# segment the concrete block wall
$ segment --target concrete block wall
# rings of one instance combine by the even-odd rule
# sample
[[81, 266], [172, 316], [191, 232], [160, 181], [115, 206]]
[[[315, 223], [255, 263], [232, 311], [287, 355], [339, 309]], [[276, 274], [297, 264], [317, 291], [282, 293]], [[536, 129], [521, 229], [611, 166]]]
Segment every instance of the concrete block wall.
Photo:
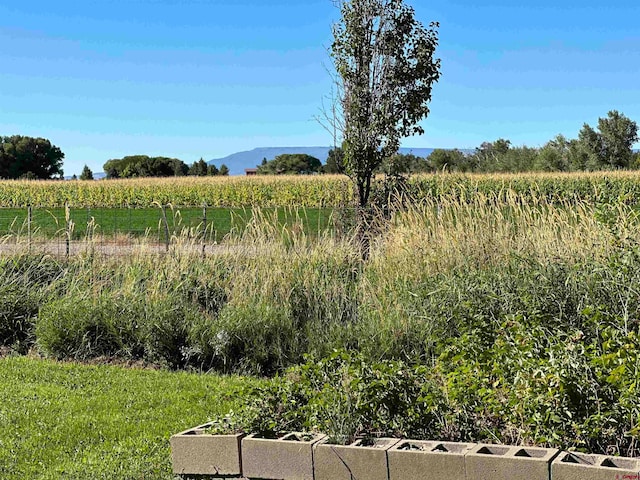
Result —
[[384, 438], [369, 441], [359, 440], [349, 445], [331, 445], [324, 434], [291, 433], [271, 440], [254, 435], [207, 435], [205, 424], [173, 436], [171, 442], [174, 474], [202, 475], [206, 478], [241, 478], [271, 480], [525, 480], [640, 480], [640, 458], [631, 458], [564, 452], [554, 449], [500, 445], [411, 440]]

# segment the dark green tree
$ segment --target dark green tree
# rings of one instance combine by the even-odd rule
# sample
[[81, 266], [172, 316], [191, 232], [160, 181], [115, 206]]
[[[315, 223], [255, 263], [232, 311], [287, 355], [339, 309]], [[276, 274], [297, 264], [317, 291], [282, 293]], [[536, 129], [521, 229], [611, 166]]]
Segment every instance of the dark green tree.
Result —
[[567, 171], [571, 169], [570, 160], [570, 142], [562, 135], [558, 135], [553, 139], [546, 143], [537, 153], [537, 157], [533, 168], [538, 171]]
[[94, 180], [93, 173], [91, 169], [86, 165], [84, 165], [84, 167], [80, 175], [79, 179], [82, 180]]
[[200, 159], [192, 164], [189, 169], [188, 175], [193, 176], [206, 176], [208, 172], [208, 166], [204, 159], [200, 157]]
[[210, 176], [218, 176], [219, 174], [219, 169], [213, 164], [207, 166], [207, 175]]
[[609, 111], [606, 118], [599, 118], [597, 131], [585, 123], [579, 134], [578, 143], [573, 146], [572, 155], [575, 163], [581, 164], [585, 170], [591, 170], [628, 168], [633, 166], [634, 154], [632, 147], [634, 143], [638, 141], [638, 127], [636, 123], [617, 111]]
[[475, 149], [473, 160], [477, 171], [486, 172], [492, 172], [499, 171], [499, 165], [503, 156], [504, 157], [511, 147], [511, 141], [502, 138], [500, 138], [493, 142], [483, 142], [480, 146]]
[[[428, 115], [432, 86], [440, 77], [440, 60], [433, 57], [438, 43], [437, 23], [431, 23], [428, 29], [415, 19], [415, 11], [401, 0], [340, 0], [341, 19], [334, 25], [331, 52], [337, 74], [342, 119], [338, 119], [334, 125], [339, 127], [343, 142], [345, 172], [351, 177], [357, 189], [359, 207], [368, 207], [372, 176], [384, 161], [398, 151], [401, 138], [424, 133], [419, 123]], [[364, 218], [360, 222], [361, 227], [367, 223]]]
[[498, 156], [497, 171], [514, 173], [519, 172], [531, 171], [535, 170], [535, 166], [538, 158], [538, 149], [526, 146], [510, 147], [507, 152]]
[[272, 160], [257, 167], [257, 173], [260, 174], [290, 175], [319, 173], [322, 169], [322, 164], [318, 158], [305, 154], [282, 154], [277, 156]]
[[588, 170], [587, 165], [596, 165], [600, 163], [596, 158], [594, 161], [594, 154], [591, 154], [585, 144], [578, 139], [573, 139], [568, 141], [568, 151], [567, 155], [569, 170], [572, 171], [581, 171]]
[[430, 172], [458, 171], [465, 172], [473, 169], [473, 164], [464, 153], [456, 149], [451, 150], [445, 149], [434, 149], [426, 160]]
[[163, 157], [159, 157], [160, 161], [168, 161], [172, 168], [174, 176], [184, 176], [188, 174], [189, 167], [186, 163], [181, 160], [173, 158], [169, 159]]
[[606, 167], [605, 152], [602, 137], [592, 127], [585, 123], [579, 133], [577, 143], [574, 148], [576, 155], [583, 167], [582, 169], [591, 171], [600, 170]]
[[638, 141], [638, 127], [637, 123], [615, 110], [608, 112], [607, 118], [599, 118], [598, 125], [599, 135], [601, 139], [602, 157], [603, 163], [609, 168], [629, 168], [633, 158], [633, 152], [632, 147], [634, 143]]
[[328, 174], [341, 174], [345, 173], [344, 162], [344, 156], [342, 148], [338, 147], [329, 150], [326, 164], [322, 168], [322, 172]]
[[228, 176], [229, 174], [229, 169], [225, 164], [221, 164], [221, 165], [219, 169], [219, 175], [222, 176]]
[[403, 175], [415, 173], [421, 173], [429, 171], [429, 166], [425, 159], [416, 156], [410, 153], [406, 154], [398, 153], [384, 160], [380, 167], [378, 168], [377, 173], [383, 173], [387, 175]]
[[159, 177], [178, 176], [182, 176], [187, 174], [189, 169], [188, 165], [181, 160], [173, 158], [163, 157], [150, 157], [146, 155], [135, 155], [133, 156], [127, 156], [120, 159], [116, 159], [108, 160], [104, 165], [104, 170], [109, 178]]
[[64, 153], [47, 139], [15, 135], [0, 137], [0, 178], [14, 179], [21, 178], [27, 178], [46, 179], [63, 177], [62, 162]]

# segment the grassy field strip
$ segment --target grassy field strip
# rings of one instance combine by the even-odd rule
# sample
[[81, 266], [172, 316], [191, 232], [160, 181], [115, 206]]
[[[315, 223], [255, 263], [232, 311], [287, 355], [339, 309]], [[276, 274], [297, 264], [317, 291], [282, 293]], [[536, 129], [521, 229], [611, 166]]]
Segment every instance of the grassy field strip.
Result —
[[[70, 208], [70, 218], [74, 225], [72, 233], [72, 239], [83, 239], [89, 234], [96, 236], [102, 235], [110, 237], [121, 235], [128, 235], [134, 237], [147, 237], [160, 241], [164, 240], [165, 232], [162, 210], [158, 208], [88, 208]], [[298, 221], [308, 235], [316, 235], [329, 229], [333, 209], [303, 208], [268, 208], [264, 209], [238, 208], [211, 208], [207, 209], [206, 219], [207, 231], [207, 240], [220, 242], [231, 232], [242, 232], [250, 221], [257, 216], [277, 217], [277, 221], [282, 225], [291, 226]], [[65, 236], [65, 208], [33, 208], [31, 232], [34, 238], [51, 238]], [[203, 208], [185, 207], [183, 208], [168, 208], [166, 212], [169, 231], [179, 233], [186, 228], [191, 229], [201, 234], [204, 224]], [[0, 237], [7, 236], [11, 238], [25, 239], [28, 235], [27, 219], [28, 215], [26, 208], [0, 208]]]
[[243, 401], [243, 393], [258, 381], [240, 377], [227, 377], [124, 368], [115, 366], [89, 366], [18, 357], [0, 358], [0, 479], [171, 479], [169, 440], [171, 434], [235, 408]]

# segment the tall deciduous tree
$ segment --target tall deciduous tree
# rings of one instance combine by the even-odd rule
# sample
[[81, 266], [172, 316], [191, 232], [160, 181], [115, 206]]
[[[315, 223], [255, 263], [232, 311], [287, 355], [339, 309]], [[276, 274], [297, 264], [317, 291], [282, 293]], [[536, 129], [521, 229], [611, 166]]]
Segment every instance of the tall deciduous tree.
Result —
[[571, 168], [570, 157], [570, 143], [563, 135], [558, 134], [555, 138], [546, 143], [537, 153], [537, 157], [534, 164], [535, 170], [544, 171], [566, 171]]
[[322, 166], [321, 161], [315, 157], [305, 154], [282, 154], [277, 156], [272, 160], [258, 166], [257, 171], [258, 174], [294, 175], [299, 174], [309, 174], [321, 172]]
[[0, 137], [0, 178], [16, 179], [21, 178], [36, 178], [40, 179], [59, 178], [63, 177], [62, 162], [65, 154], [47, 139], [16, 135]]
[[114, 159], [108, 160], [103, 166], [108, 178], [120, 178], [143, 177], [151, 176], [156, 177], [179, 176], [186, 175], [190, 167], [179, 159], [164, 157], [150, 157], [146, 155], [125, 156], [121, 159]]
[[638, 124], [616, 110], [608, 112], [607, 118], [600, 118], [598, 121], [598, 129], [602, 140], [603, 154], [603, 158], [608, 167], [619, 168], [629, 168], [633, 157], [632, 145], [638, 141]]
[[431, 99], [432, 86], [440, 77], [440, 60], [433, 57], [438, 43], [437, 23], [431, 23], [427, 29], [416, 19], [414, 10], [401, 0], [338, 0], [342, 18], [333, 27], [334, 39], [331, 52], [337, 74], [342, 119], [338, 122], [341, 132], [345, 171], [353, 180], [357, 188], [359, 207], [368, 207], [372, 176], [385, 159], [390, 157], [398, 151], [402, 137], [425, 133], [419, 124], [429, 113], [428, 103]]
[[584, 158], [585, 168], [591, 170], [607, 168], [629, 168], [633, 163], [634, 155], [632, 149], [633, 144], [638, 141], [638, 124], [616, 110], [608, 112], [607, 118], [598, 118], [598, 132], [585, 123], [580, 133], [578, 141]]
[[433, 172], [454, 171], [467, 171], [471, 169], [473, 164], [471, 160], [466, 157], [460, 150], [455, 149], [451, 150], [441, 149], [435, 149], [426, 159], [429, 171]]

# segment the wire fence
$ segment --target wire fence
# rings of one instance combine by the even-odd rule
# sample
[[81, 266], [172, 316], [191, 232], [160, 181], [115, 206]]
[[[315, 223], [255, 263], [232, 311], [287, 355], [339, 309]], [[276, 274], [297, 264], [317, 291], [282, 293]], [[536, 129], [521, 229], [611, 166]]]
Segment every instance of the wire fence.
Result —
[[149, 247], [151, 251], [168, 251], [171, 246], [181, 240], [181, 244], [200, 249], [204, 255], [208, 247], [221, 244], [231, 237], [239, 238], [249, 228], [260, 224], [292, 229], [313, 237], [328, 233], [340, 233], [346, 226], [345, 219], [352, 215], [349, 210], [328, 208], [298, 208], [290, 207], [266, 208], [180, 207], [161, 205], [154, 208], [99, 208], [68, 206], [61, 208], [26, 207], [22, 208], [0, 208], [0, 254], [26, 250], [44, 250], [55, 255], [66, 256], [91, 248], [98, 248], [105, 253], [124, 254], [141, 245]]

